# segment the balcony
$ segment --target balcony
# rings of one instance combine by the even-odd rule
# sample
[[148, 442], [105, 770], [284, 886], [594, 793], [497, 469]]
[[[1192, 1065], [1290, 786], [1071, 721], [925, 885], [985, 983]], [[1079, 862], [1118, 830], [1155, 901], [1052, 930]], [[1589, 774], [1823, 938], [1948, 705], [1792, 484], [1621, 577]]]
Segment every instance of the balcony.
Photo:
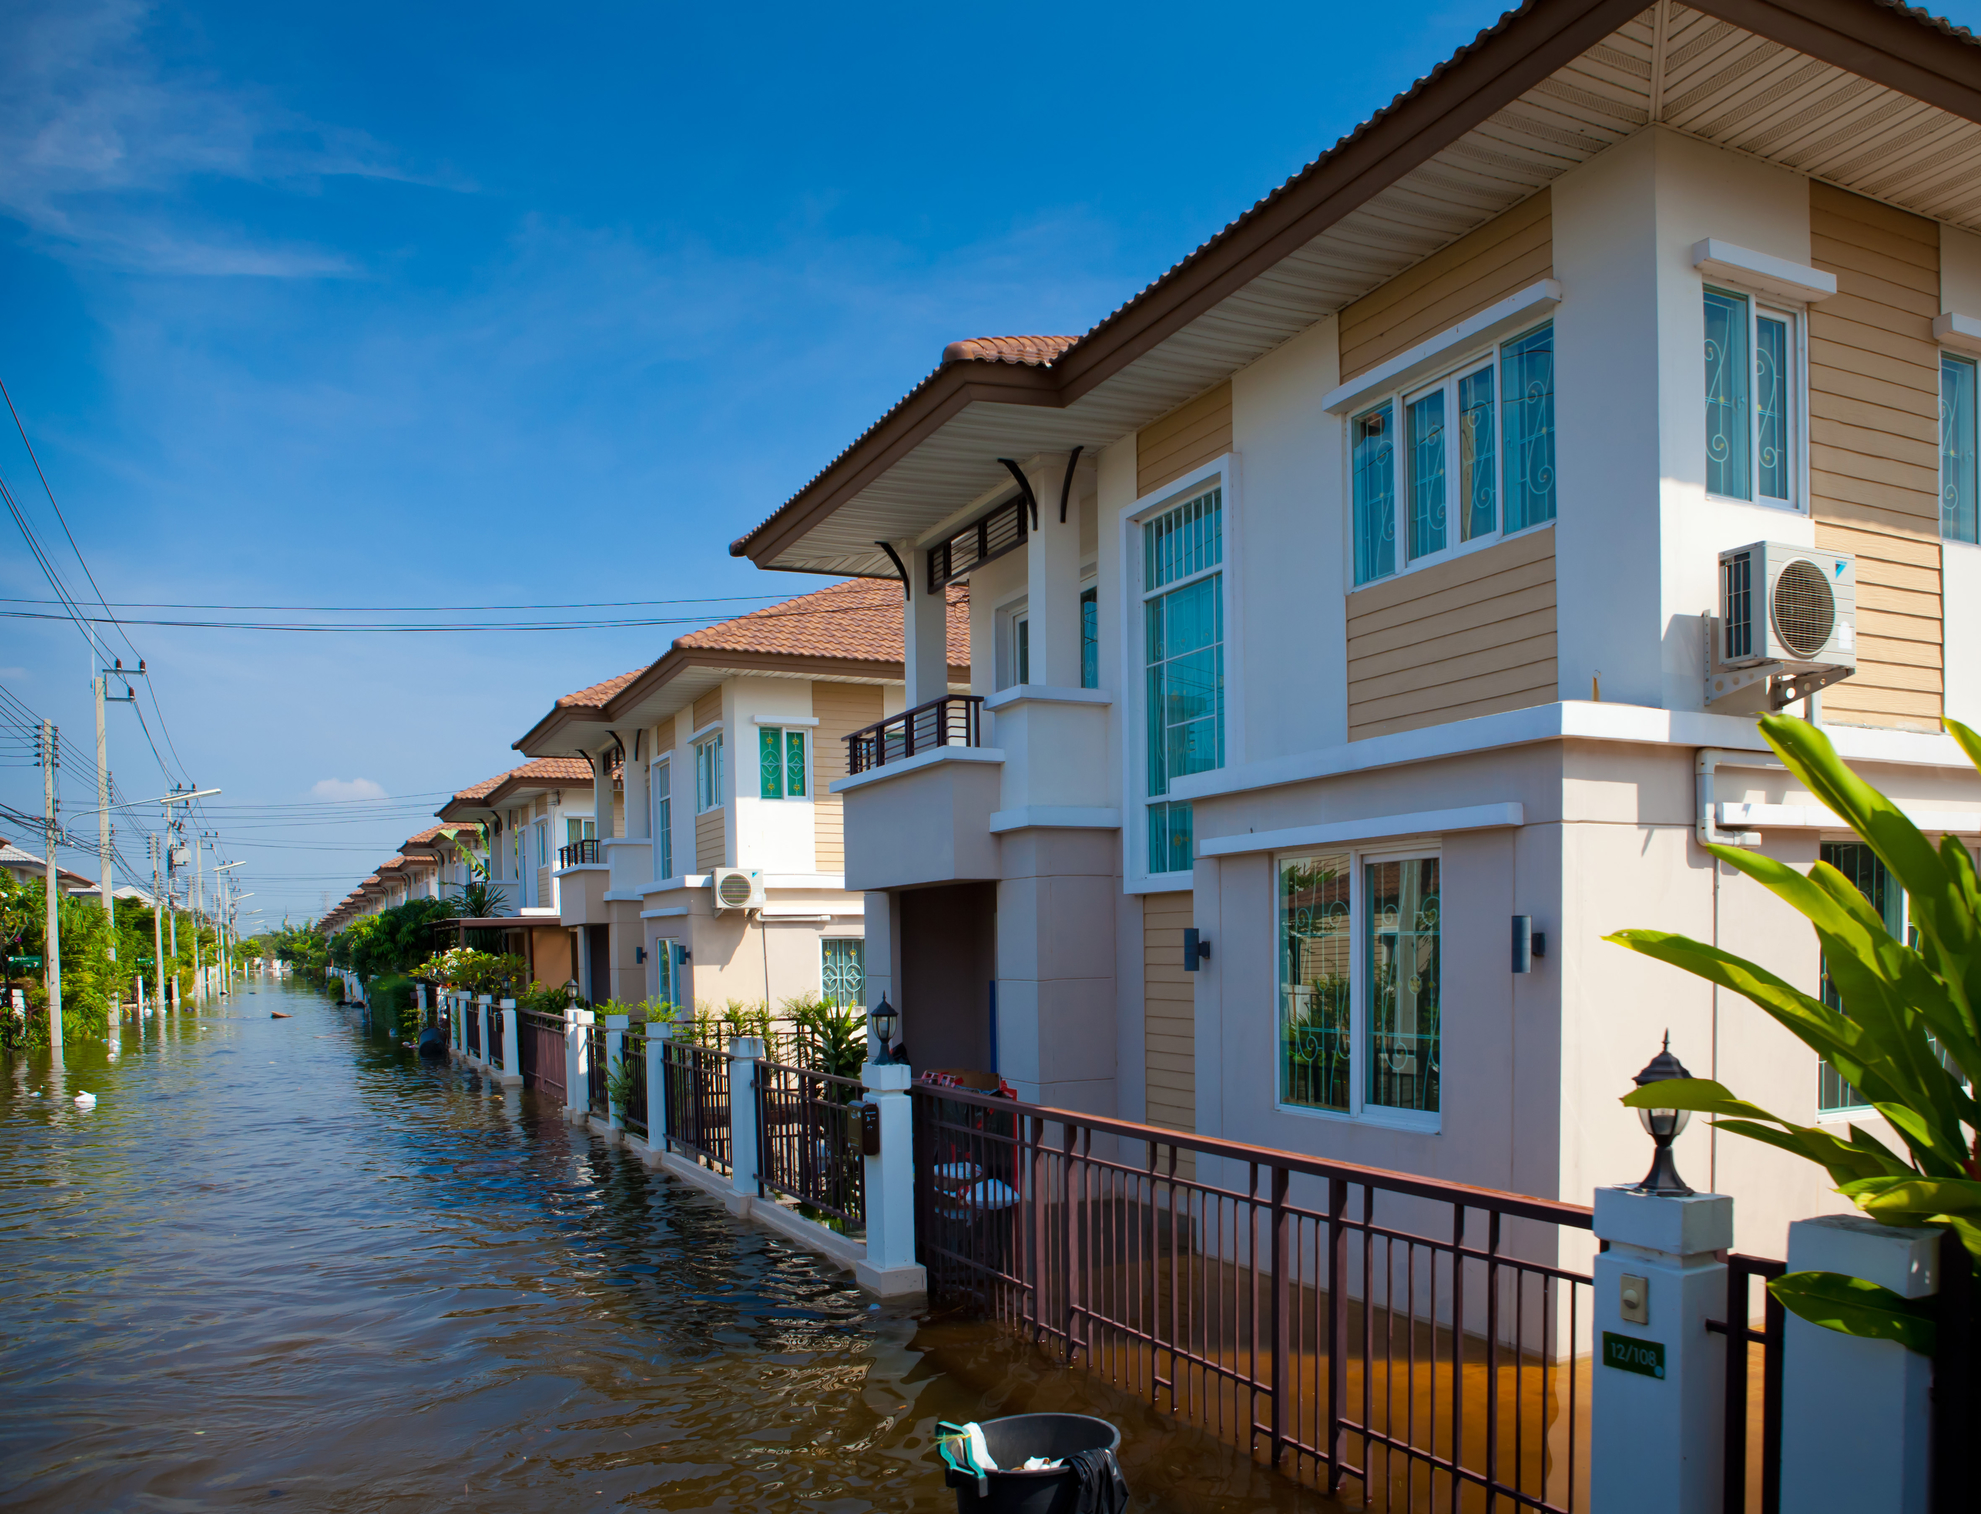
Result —
[[973, 695], [948, 695], [902, 712], [846, 736], [849, 775], [858, 775], [944, 747], [981, 747], [983, 697]]
[[603, 863], [599, 839], [589, 838], [574, 842], [558, 849], [558, 870], [562, 870], [582, 865], [599, 865]]

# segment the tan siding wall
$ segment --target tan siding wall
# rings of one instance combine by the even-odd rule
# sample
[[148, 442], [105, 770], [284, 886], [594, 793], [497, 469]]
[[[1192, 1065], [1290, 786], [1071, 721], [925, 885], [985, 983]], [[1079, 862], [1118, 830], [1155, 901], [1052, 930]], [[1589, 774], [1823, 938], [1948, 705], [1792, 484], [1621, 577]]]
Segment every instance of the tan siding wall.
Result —
[[613, 837], [622, 838], [626, 837], [626, 805], [623, 789], [615, 792], [613, 800], [613, 824], [611, 833]]
[[1144, 967], [1144, 1009], [1146, 1120], [1149, 1124], [1186, 1131], [1195, 1131], [1194, 993], [1191, 976], [1182, 968], [1182, 932], [1192, 921], [1193, 893], [1146, 894], [1143, 900], [1145, 954]]
[[1811, 308], [1809, 319], [1810, 492], [1819, 548], [1857, 554], [1859, 663], [1856, 674], [1822, 693], [1824, 716], [1845, 723], [1936, 730], [1943, 707], [1943, 629], [1938, 483], [1939, 355], [1930, 326], [1940, 307], [1938, 225], [1822, 184], [1811, 183], [1811, 245], [1814, 264], [1838, 277], [1839, 293]]
[[812, 714], [821, 722], [813, 731], [813, 767], [815, 847], [815, 867], [818, 872], [840, 873], [844, 868], [843, 800], [829, 791], [830, 784], [845, 773], [845, 735], [878, 721], [883, 714], [880, 686], [817, 682], [811, 684]]
[[692, 729], [698, 731], [721, 719], [721, 690], [718, 686], [695, 701], [692, 708]]
[[1499, 711], [1550, 703], [1558, 697], [1554, 533], [1551, 527], [1356, 591], [1347, 601], [1348, 722], [1351, 740]]
[[714, 867], [726, 865], [725, 851], [726, 835], [726, 815], [724, 809], [718, 808], [697, 816], [695, 825], [696, 847], [696, 872], [706, 872]]
[[536, 907], [549, 908], [552, 902], [553, 886], [552, 869], [546, 865], [537, 869]]
[[1345, 381], [1552, 274], [1551, 199], [1545, 189], [1343, 309], [1339, 324], [1340, 372]]
[[1137, 435], [1138, 497], [1149, 495], [1169, 482], [1211, 462], [1232, 449], [1232, 385], [1226, 381], [1143, 428]]

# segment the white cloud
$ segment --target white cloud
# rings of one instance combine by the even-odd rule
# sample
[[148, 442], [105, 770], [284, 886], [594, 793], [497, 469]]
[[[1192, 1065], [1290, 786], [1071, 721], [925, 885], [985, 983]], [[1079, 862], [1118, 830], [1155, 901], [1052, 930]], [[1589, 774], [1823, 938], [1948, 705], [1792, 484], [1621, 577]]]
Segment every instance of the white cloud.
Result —
[[129, 0], [99, 0], [93, 4], [59, 4], [8, 19], [9, 45], [0, 55], [0, 211], [22, 222], [47, 249], [70, 256], [147, 273], [307, 278], [351, 274], [347, 260], [322, 248], [276, 244], [204, 222], [188, 194], [196, 181], [213, 179], [305, 188], [331, 175], [410, 180], [385, 147], [363, 132], [313, 122], [249, 89], [229, 88], [190, 69], [166, 67], [146, 44], [152, 7]]
[[328, 778], [315, 782], [310, 791], [311, 795], [319, 800], [344, 801], [380, 799], [387, 797], [386, 789], [375, 781], [365, 778], [346, 779]]

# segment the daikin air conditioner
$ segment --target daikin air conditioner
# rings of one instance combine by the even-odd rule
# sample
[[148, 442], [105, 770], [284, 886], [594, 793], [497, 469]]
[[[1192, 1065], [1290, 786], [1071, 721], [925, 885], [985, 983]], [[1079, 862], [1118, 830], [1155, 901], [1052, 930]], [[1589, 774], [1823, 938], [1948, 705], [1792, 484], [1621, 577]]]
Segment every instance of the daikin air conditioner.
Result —
[[762, 871], [758, 869], [716, 868], [712, 870], [711, 879], [714, 907], [719, 911], [731, 909], [760, 909], [767, 903]]
[[1762, 541], [1719, 553], [1719, 614], [1712, 624], [1705, 703], [1710, 707], [1767, 683], [1771, 696], [1767, 703], [1777, 709], [1850, 675], [1857, 668], [1855, 556]]

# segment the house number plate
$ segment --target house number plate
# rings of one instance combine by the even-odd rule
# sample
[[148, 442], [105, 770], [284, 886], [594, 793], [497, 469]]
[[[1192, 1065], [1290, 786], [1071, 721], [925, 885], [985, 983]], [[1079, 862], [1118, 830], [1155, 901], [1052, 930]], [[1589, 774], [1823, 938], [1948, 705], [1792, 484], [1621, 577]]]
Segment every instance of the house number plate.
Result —
[[1663, 1343], [1638, 1339], [1606, 1331], [1603, 1335], [1603, 1364], [1622, 1370], [1659, 1379], [1665, 1378], [1665, 1347]]

